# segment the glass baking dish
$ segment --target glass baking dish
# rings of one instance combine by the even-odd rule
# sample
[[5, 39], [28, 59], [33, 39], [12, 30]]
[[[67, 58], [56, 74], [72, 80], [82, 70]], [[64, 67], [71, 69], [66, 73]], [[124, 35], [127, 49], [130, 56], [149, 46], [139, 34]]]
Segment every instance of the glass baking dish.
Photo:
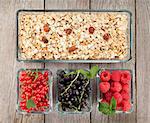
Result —
[[[64, 76], [71, 72], [75, 71], [76, 70], [66, 69], [64, 70], [59, 70], [57, 71], [57, 75], [55, 79], [56, 83], [56, 111], [63, 115], [68, 114], [84, 114], [88, 113], [92, 111], [92, 87], [91, 80], [86, 79], [86, 80], [82, 78], [81, 73], [79, 75], [78, 73], [73, 75], [74, 74], [71, 74], [67, 77], [73, 77], [72, 79], [76, 81], [72, 82], [76, 84], [71, 84], [70, 80], [67, 81], [65, 77], [64, 80], [65, 83], [61, 83], [63, 79], [60, 76], [62, 75], [58, 74], [62, 72], [60, 71], [64, 71], [65, 73], [65, 75]], [[84, 82], [82, 81], [87, 82], [82, 85], [81, 83]], [[66, 83], [69, 82], [70, 82], [69, 85]], [[67, 91], [68, 86], [69, 87], [69, 88]], [[66, 85], [68, 85], [67, 86], [63, 86]], [[76, 83], [79, 82], [78, 84]], [[63, 92], [63, 96], [62, 94]], [[83, 80], [80, 80], [81, 79]]]
[[[133, 74], [132, 70], [128, 69], [104, 69], [106, 68], [102, 69], [99, 73], [96, 78], [97, 86], [97, 104], [98, 102], [97, 109], [99, 105], [99, 102], [101, 102], [103, 98], [102, 97], [104, 96], [102, 92], [100, 92], [99, 85], [101, 81], [100, 76], [101, 73], [106, 70], [110, 71], [110, 73], [113, 71], [117, 71], [115, 70], [119, 71], [117, 70], [122, 71], [126, 71], [130, 72], [131, 76], [131, 81], [129, 83], [129, 91], [130, 95], [129, 93], [130, 97], [130, 101], [131, 107], [129, 111], [124, 112], [121, 110], [116, 110], [115, 114], [116, 112], [116, 114], [125, 113], [125, 114], [132, 113], [134, 109], [134, 105], [132, 104], [134, 104], [133, 95]], [[101, 113], [103, 112], [98, 111]]]
[[[17, 61], [34, 62], [53, 62], [76, 63], [109, 63], [126, 62], [130, 60], [131, 58], [132, 34], [132, 15], [130, 11], [126, 10], [18, 10], [17, 13]], [[77, 14], [72, 17], [76, 17], [78, 22], [78, 15], [83, 16], [83, 20], [82, 21], [86, 20], [85, 16], [88, 16], [90, 22], [92, 20], [93, 16], [104, 16], [103, 20], [101, 20], [101, 17], [93, 21], [98, 22], [94, 25], [94, 22], [91, 22], [94, 26], [94, 27], [91, 26], [84, 29], [89, 31], [87, 35], [84, 31], [79, 33], [79, 40], [73, 40], [77, 38], [77, 34], [71, 30], [71, 32], [68, 28], [68, 26], [64, 26], [68, 29], [64, 29], [66, 36], [58, 33], [51, 37], [48, 33], [42, 32], [46, 28], [48, 32], [51, 28], [46, 26], [53, 21], [46, 22], [45, 19], [42, 20], [40, 27], [36, 25], [34, 30], [31, 30], [29, 27], [35, 27], [32, 25], [27, 26], [30, 22], [31, 20], [36, 24], [38, 23], [35, 17], [45, 15], [42, 17], [46, 17], [49, 14], [51, 14], [48, 18], [52, 16], [52, 14], [59, 16], [65, 13], [66, 15], [73, 14]], [[67, 45], [63, 43], [53, 40], [54, 36], [59, 37], [62, 42], [65, 40], [65, 43], [69, 43]], [[22, 14], [24, 14], [28, 17], [22, 17], [22, 20], [19, 20]], [[122, 26], [126, 24], [126, 28], [120, 26], [122, 22], [123, 23], [126, 22]], [[116, 16], [116, 21], [112, 20], [114, 15]], [[112, 28], [110, 23], [116, 22]], [[105, 16], [111, 16], [111, 18], [105, 19]], [[40, 30], [40, 34], [37, 34], [36, 30]], [[61, 40], [61, 36], [64, 36], [64, 40]], [[41, 41], [49, 44], [41, 44]], [[29, 22], [23, 23], [25, 19]], [[53, 43], [49, 41], [55, 41], [58, 43]], [[30, 45], [30, 42], [37, 42], [35, 43]], [[70, 38], [65, 38], [69, 35], [71, 35]], [[95, 29], [99, 29], [96, 34]], [[38, 49], [36, 46], [38, 39]], [[94, 44], [95, 40], [99, 47], [97, 47], [97, 44]], [[55, 18], [52, 17], [52, 20], [55, 21]], [[55, 32], [56, 30], [56, 26], [53, 30]], [[91, 42], [88, 42], [87, 39], [91, 40]], [[43, 27], [43, 23], [47, 23]], [[97, 27], [101, 25], [101, 29]], [[24, 25], [20, 26], [22, 22]], [[42, 27], [44, 29], [40, 29], [42, 24]], [[90, 33], [94, 33], [95, 30], [95, 35]], [[32, 16], [34, 16], [34, 18], [31, 19]], [[104, 23], [105, 20], [108, 23]], [[76, 23], [75, 26], [79, 26]], [[120, 24], [119, 28], [117, 24]], [[54, 35], [53, 31], [51, 35]], [[56, 48], [56, 44], [59, 46]], [[108, 43], [105, 43], [105, 39], [106, 41]], [[117, 40], [119, 42], [114, 42]], [[71, 44], [69, 44], [71, 40]], [[42, 50], [40, 49], [42, 46]], [[30, 15], [31, 17], [27, 16]], [[33, 34], [34, 31], [36, 32]], [[110, 38], [110, 43], [109, 41]]]
[[[25, 69], [23, 68], [19, 70], [17, 74], [17, 102], [16, 109], [18, 113], [25, 114], [31, 113], [32, 114], [47, 114], [52, 111], [53, 104], [52, 91], [52, 82], [53, 84], [52, 77], [52, 72], [47, 69]], [[31, 78], [30, 75], [33, 76], [31, 75], [39, 76], [34, 78], [34, 81], [33, 78], [30, 85], [30, 83], [26, 84], [27, 80], [24, 80], [20, 77], [24, 75], [22, 74], [24, 71], [28, 74], [25, 74]], [[46, 80], [41, 80], [38, 77], [40, 76], [40, 72], [39, 74], [40, 71], [43, 75], [44, 77], [44, 72], [48, 72], [47, 77], [48, 79], [45, 81]], [[46, 87], [48, 87], [47, 93], [43, 96], [45, 97], [41, 97], [40, 102], [36, 96], [39, 94], [42, 96], [42, 91], [47, 91], [43, 89]], [[28, 88], [32, 89], [30, 97], [29, 95], [27, 95], [28, 90], [25, 91], [25, 87]], [[26, 109], [30, 109], [28, 106], [33, 106], [33, 102], [34, 104], [36, 106], [30, 108], [36, 108], [38, 109], [32, 109], [31, 110], [29, 113]], [[39, 82], [41, 81], [41, 82], [43, 86], [41, 89], [40, 86], [41, 84], [37, 84], [36, 87], [33, 87], [35, 83]], [[21, 104], [23, 106], [20, 102], [24, 102], [23, 101], [25, 102], [25, 110], [21, 108]], [[38, 105], [42, 103], [43, 103], [43, 104], [40, 109]], [[44, 82], [47, 82], [48, 85], [45, 85], [44, 87]], [[45, 106], [44, 101], [47, 101]], [[25, 94], [25, 97], [21, 96], [24, 94]], [[34, 99], [37, 101], [38, 101], [38, 103], [35, 102]], [[23, 90], [23, 86], [25, 86], [24, 88]], [[36, 97], [36, 100], [35, 98], [32, 97]], [[43, 78], [46, 79], [46, 77]], [[44, 109], [44, 110], [42, 109], [43, 107]], [[29, 101], [30, 99], [30, 103]], [[31, 73], [33, 74], [30, 74]], [[38, 92], [35, 92], [36, 91]]]

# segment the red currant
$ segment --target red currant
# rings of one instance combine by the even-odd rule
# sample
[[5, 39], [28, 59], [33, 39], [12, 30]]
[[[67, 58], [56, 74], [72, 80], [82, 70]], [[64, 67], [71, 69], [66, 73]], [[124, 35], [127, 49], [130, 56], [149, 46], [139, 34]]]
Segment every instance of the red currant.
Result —
[[20, 102], [20, 107], [25, 107], [26, 106], [26, 102]]
[[44, 77], [48, 77], [48, 73], [49, 75], [48, 71], [45, 71], [44, 73]]
[[26, 95], [24, 94], [22, 94], [21, 97], [22, 99], [26, 99]]
[[25, 79], [27, 81], [31, 79], [29, 76], [26, 76]]
[[27, 75], [26, 71], [21, 71], [20, 74], [22, 76], [26, 76]]
[[22, 76], [20, 76], [19, 79], [20, 82], [24, 82], [25, 80], [26, 79]]

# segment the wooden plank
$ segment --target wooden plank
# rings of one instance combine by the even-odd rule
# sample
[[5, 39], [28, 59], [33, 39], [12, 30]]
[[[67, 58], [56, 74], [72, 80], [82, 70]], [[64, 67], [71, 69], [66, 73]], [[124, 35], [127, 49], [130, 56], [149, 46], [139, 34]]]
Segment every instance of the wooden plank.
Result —
[[[87, 9], [89, 6], [89, 1], [87, 0], [55, 0], [57, 1], [51, 0], [46, 0], [45, 8], [48, 9]], [[59, 123], [57, 122], [66, 123], [89, 123], [90, 121], [90, 113], [83, 115], [64, 115], [58, 114], [58, 113], [54, 111], [55, 112], [53, 112], [48, 115], [46, 115], [45, 122], [48, 123]], [[53, 74], [56, 75], [56, 72], [57, 70], [63, 68], [61, 69], [68, 68], [75, 68], [73, 69], [80, 68], [89, 68], [89, 65], [87, 64], [73, 64], [57, 63], [47, 63], [46, 62], [45, 67], [48, 68], [53, 71]], [[54, 100], [54, 108], [56, 102]], [[54, 88], [54, 92], [55, 94], [55, 90]], [[55, 99], [56, 99], [55, 95], [54, 98]], [[55, 87], [55, 84], [54, 85]]]
[[[105, 10], [109, 9], [113, 10], [113, 9], [117, 10], [118, 9], [126, 9], [131, 11], [133, 15], [133, 41], [132, 56], [132, 60], [126, 63], [108, 64], [99, 64], [100, 67], [109, 68], [125, 68], [132, 69], [134, 73], [135, 73], [135, 39], [134, 34], [135, 36], [134, 30], [135, 30], [134, 26], [135, 26], [134, 20], [135, 16], [135, 0], [124, 0], [126, 1], [118, 0], [112, 0], [114, 1], [108, 0], [100, 0], [102, 1], [96, 0], [91, 0], [91, 9], [105, 9]], [[94, 100], [94, 109], [92, 113], [92, 122], [95, 123], [101, 122], [104, 123], [108, 122], [113, 123], [124, 123], [129, 122], [127, 123], [132, 123], [136, 122], [136, 100], [134, 103], [134, 112], [128, 115], [122, 114], [117, 115], [112, 117], [106, 116], [103, 115], [98, 112], [97, 108], [97, 104], [96, 100]], [[134, 84], [133, 89], [134, 87], [134, 92], [136, 91], [135, 88], [135, 74], [134, 75], [133, 73], [133, 80]], [[94, 91], [94, 95], [93, 93], [94, 99], [96, 99], [96, 91]], [[134, 94], [134, 101], [135, 99], [135, 92]], [[96, 90], [96, 86], [95, 84], [95, 88], [94, 90]]]
[[18, 69], [23, 68], [43, 68], [43, 64], [39, 63], [20, 63], [16, 61], [16, 11], [21, 8], [27, 8], [34, 9], [36, 8], [41, 9], [44, 7], [43, 2], [44, 4], [43, 0], [38, 0], [34, 1], [30, 0], [13, 0], [15, 1], [9, 0], [1, 0], [0, 5], [0, 18], [1, 16], [0, 23], [0, 72], [0, 78], [1, 76], [0, 83], [1, 84], [0, 91], [0, 100], [1, 98], [0, 105], [0, 123], [40, 123], [44, 122], [43, 117], [44, 119], [44, 115], [29, 116], [19, 115], [16, 112], [16, 86], [17, 88], [16, 76]]
[[150, 99], [150, 86], [149, 82], [150, 76], [150, 55], [149, 51], [150, 41], [149, 42], [150, 36], [150, 1], [148, 0], [142, 0], [144, 1], [137, 0], [136, 5], [136, 22], [137, 26], [136, 35], [137, 45], [136, 43], [137, 59], [136, 69], [137, 71], [137, 109], [137, 122], [140, 123], [149, 123], [150, 121], [150, 109], [149, 105]]

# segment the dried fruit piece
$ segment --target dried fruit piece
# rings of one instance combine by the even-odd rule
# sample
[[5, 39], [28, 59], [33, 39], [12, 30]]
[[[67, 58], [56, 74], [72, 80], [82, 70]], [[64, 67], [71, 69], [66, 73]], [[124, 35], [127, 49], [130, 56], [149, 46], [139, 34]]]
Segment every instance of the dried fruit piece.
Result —
[[71, 52], [75, 51], [77, 48], [75, 45], [73, 46], [68, 48], [68, 51]]
[[44, 35], [42, 38], [42, 42], [47, 43], [48, 43], [48, 41], [46, 37]]
[[45, 32], [49, 32], [50, 30], [49, 24], [48, 23], [43, 26]]
[[109, 33], [105, 33], [103, 36], [103, 39], [107, 41], [110, 39], [110, 34]]
[[89, 27], [89, 33], [92, 34], [94, 33], [95, 29], [94, 27]]
[[66, 35], [70, 35], [72, 31], [72, 29], [68, 28], [69, 29], [65, 29]]

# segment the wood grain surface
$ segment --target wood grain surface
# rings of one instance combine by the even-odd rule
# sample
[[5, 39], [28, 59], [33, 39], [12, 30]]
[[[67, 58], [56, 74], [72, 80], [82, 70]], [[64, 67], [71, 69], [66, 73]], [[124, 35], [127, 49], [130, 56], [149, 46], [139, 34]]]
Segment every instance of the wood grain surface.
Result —
[[150, 121], [150, 86], [149, 82], [150, 78], [150, 0], [137, 0], [136, 5], [136, 41], [137, 39], [136, 48], [136, 57], [137, 61], [136, 65], [137, 81], [137, 122], [140, 123], [149, 123]]
[[[91, 0], [91, 9], [99, 9], [122, 10], [130, 10], [128, 11], [132, 12], [132, 21], [134, 22], [135, 18], [135, 1], [133, 0], [100, 0]], [[94, 107], [94, 111], [92, 113], [92, 122], [94, 123], [98, 123], [100, 122], [105, 123], [109, 122], [110, 123], [135, 123], [136, 121], [136, 100], [134, 103], [134, 112], [130, 114], [118, 114], [112, 117], [110, 116], [106, 116], [102, 114], [99, 113], [97, 109], [97, 104], [96, 100], [95, 100]], [[127, 68], [133, 70], [133, 92], [135, 92], [136, 92], [135, 87], [135, 53], [135, 31], [134, 33], [135, 27], [135, 23], [133, 23], [132, 24], [133, 30], [132, 28], [133, 34], [132, 32], [133, 37], [132, 40], [133, 38], [132, 54], [132, 58], [129, 62], [125, 63], [109, 64], [100, 64], [98, 65], [102, 68]], [[95, 94], [92, 96], [95, 96], [94, 99], [97, 99], [96, 98], [96, 91]], [[96, 83], [93, 84], [95, 84], [95, 89], [93, 90], [96, 90]], [[134, 94], [134, 101], [135, 99], [135, 93]]]
[[[150, 106], [149, 108], [150, 101], [150, 93], [149, 91], [150, 87], [149, 82], [150, 78], [149, 73], [150, 75], [150, 49], [149, 51], [150, 43], [150, 0], [0, 0], [0, 86], [0, 123], [100, 123], [150, 123]], [[96, 87], [96, 83], [97, 82], [93, 81], [93, 108], [92, 112], [87, 114], [81, 115], [65, 115], [59, 114], [55, 111], [52, 112], [47, 115], [21, 115], [16, 112], [16, 77], [17, 71], [21, 68], [49, 68], [55, 76], [57, 69], [70, 68], [85, 68], [87, 69], [96, 64], [77, 64], [55, 63], [24, 63], [16, 61], [16, 11], [19, 9], [81, 9], [119, 9], [123, 9], [128, 10], [132, 12], [132, 37], [133, 41], [132, 50], [132, 58], [129, 62], [125, 63], [109, 64], [97, 64], [101, 67], [106, 68], [127, 68], [133, 70], [133, 77], [134, 111], [130, 114], [119, 114], [111, 117], [105, 116], [101, 114], [97, 111], [97, 106], [96, 93], [97, 95]], [[55, 82], [54, 84], [53, 90], [54, 94], [54, 110], [55, 110], [56, 99], [55, 92]]]
[[17, 85], [16, 78], [17, 71], [21, 68], [40, 68], [44, 66], [44, 64], [40, 63], [20, 63], [16, 61], [16, 11], [19, 9], [24, 9], [22, 8], [31, 9], [43, 9], [44, 5], [44, 4], [43, 0], [12, 0], [0, 0], [0, 78], [1, 76], [0, 82], [1, 86], [0, 87], [0, 123], [43, 123], [44, 121], [44, 116], [40, 115], [34, 116], [30, 116], [18, 115], [16, 112], [16, 89]]
[[[90, 113], [82, 115], [74, 115], [70, 114], [66, 115], [58, 114], [58, 113], [54, 111], [55, 112], [53, 112], [48, 115], [46, 115], [45, 120], [46, 123], [61, 123], [59, 122], [64, 123], [90, 123]], [[45, 9], [88, 9], [89, 7], [89, 1], [87, 0], [57, 0], [56, 1], [50, 0], [46, 0]], [[76, 69], [81, 67], [84, 68], [89, 68], [89, 64], [72, 64], [56, 63], [46, 63], [45, 67], [51, 69], [49, 70], [53, 70], [53, 74], [55, 75], [57, 70], [60, 69], [69, 68], [67, 69], [71, 68]], [[54, 101], [54, 107], [55, 109], [55, 105], [56, 103], [54, 99]], [[54, 96], [55, 94], [55, 85], [54, 87]]]

